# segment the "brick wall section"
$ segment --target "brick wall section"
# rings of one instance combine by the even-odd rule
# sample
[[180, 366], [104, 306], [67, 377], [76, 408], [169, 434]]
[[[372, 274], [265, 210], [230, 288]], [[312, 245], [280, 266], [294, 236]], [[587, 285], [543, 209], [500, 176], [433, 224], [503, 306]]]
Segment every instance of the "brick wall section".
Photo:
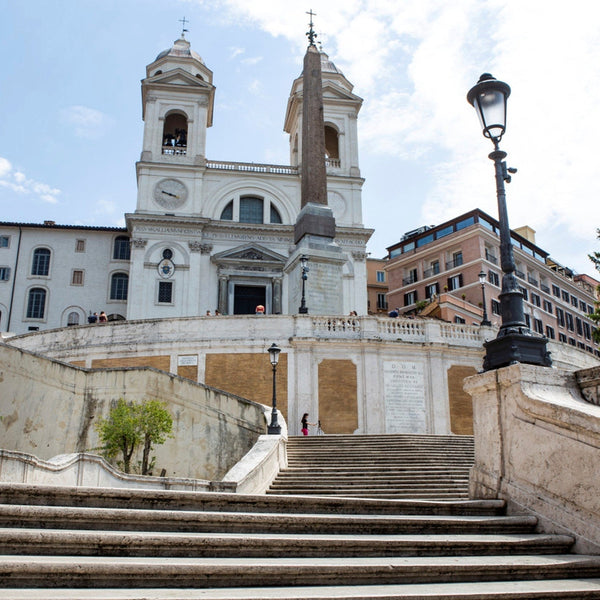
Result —
[[463, 382], [465, 378], [476, 374], [477, 370], [473, 367], [454, 365], [447, 370], [449, 401], [450, 423], [451, 432], [458, 435], [473, 435], [473, 412], [471, 396], [463, 390]]
[[177, 371], [178, 376], [187, 378], [193, 381], [198, 381], [198, 368], [197, 364], [192, 366], [178, 366]]
[[323, 431], [327, 434], [352, 434], [358, 427], [357, 379], [356, 366], [351, 360], [342, 360], [326, 359], [319, 364], [318, 374], [319, 388], [319, 417]]
[[[262, 404], [270, 406], [272, 402], [272, 367], [270, 363], [268, 353], [207, 354], [205, 365], [205, 384]], [[280, 352], [277, 370], [277, 407], [287, 421], [288, 398], [287, 393], [287, 354]]]
[[141, 356], [114, 358], [96, 359], [92, 360], [91, 368], [131, 367], [151, 367], [168, 372], [170, 371], [170, 356], [166, 355], [160, 356]]

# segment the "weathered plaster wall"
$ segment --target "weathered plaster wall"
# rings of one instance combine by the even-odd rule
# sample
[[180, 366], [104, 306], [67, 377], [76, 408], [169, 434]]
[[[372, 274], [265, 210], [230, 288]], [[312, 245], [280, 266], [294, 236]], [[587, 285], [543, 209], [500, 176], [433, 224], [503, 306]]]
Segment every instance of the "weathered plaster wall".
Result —
[[75, 367], [0, 343], [0, 447], [33, 454], [45, 460], [60, 454], [93, 450], [100, 445], [94, 425], [99, 416], [107, 415], [112, 402], [120, 397], [135, 401], [157, 398], [166, 402], [174, 420], [174, 438], [155, 448], [157, 470], [166, 469], [167, 476], [216, 480], [221, 478], [252, 446], [265, 429], [264, 406], [179, 377], [150, 368], [124, 368], [101, 370], [91, 370]]
[[558, 532], [570, 532], [576, 536], [576, 549], [585, 552], [600, 553], [600, 481], [598, 477], [598, 462], [600, 455], [600, 407], [586, 402], [577, 387], [574, 373], [527, 365], [516, 365], [467, 378], [464, 388], [473, 396], [475, 448], [475, 464], [471, 473], [471, 498], [501, 498], [507, 500], [511, 512], [528, 511], [538, 516], [542, 530]]
[[[447, 323], [432, 319], [394, 319], [386, 317], [334, 317], [307, 315], [273, 315], [257, 317], [253, 316], [198, 317], [132, 321], [64, 328], [11, 338], [7, 343], [83, 366], [153, 366], [267, 405], [271, 402], [272, 373], [267, 350], [274, 341], [282, 348], [277, 374], [278, 407], [284, 413], [291, 435], [299, 435], [301, 414], [308, 411], [312, 423], [321, 420], [325, 433], [339, 432], [380, 433], [398, 430], [398, 415], [412, 415], [408, 405], [419, 395], [417, 410], [424, 416], [417, 421], [402, 423], [402, 429], [418, 433], [469, 433], [472, 422], [470, 398], [462, 391], [462, 378], [482, 369], [483, 341], [496, 333], [491, 328]], [[557, 364], [580, 368], [599, 364], [589, 353], [562, 344], [549, 345]], [[392, 386], [384, 372], [410, 364], [421, 379], [413, 395], [402, 385]]]

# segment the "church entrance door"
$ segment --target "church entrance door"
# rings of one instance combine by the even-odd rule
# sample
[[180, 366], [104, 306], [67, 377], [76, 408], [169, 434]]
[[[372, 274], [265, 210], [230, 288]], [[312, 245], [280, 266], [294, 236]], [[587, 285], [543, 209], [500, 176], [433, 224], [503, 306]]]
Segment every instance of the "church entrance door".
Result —
[[266, 305], [266, 290], [265, 286], [255, 286], [241, 285], [235, 284], [234, 301], [234, 314], [254, 314], [257, 305]]

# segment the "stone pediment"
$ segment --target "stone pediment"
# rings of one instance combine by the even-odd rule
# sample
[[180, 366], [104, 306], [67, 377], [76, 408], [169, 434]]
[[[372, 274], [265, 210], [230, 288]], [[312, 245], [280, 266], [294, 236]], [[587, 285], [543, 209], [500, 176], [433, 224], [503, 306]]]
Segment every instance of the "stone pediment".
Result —
[[181, 85], [197, 87], [211, 88], [212, 86], [204, 80], [194, 76], [183, 69], [179, 68], [163, 73], [161, 73], [145, 80], [145, 84], [177, 85]]
[[335, 99], [349, 101], [358, 103], [362, 103], [363, 99], [358, 96], [339, 86], [338, 86], [331, 82], [324, 82], [323, 89], [323, 97], [329, 99]]
[[277, 266], [282, 267], [286, 261], [286, 257], [257, 244], [246, 244], [216, 254], [211, 257], [212, 262], [218, 264], [240, 265], [247, 264], [259, 264], [265, 266], [275, 267]]

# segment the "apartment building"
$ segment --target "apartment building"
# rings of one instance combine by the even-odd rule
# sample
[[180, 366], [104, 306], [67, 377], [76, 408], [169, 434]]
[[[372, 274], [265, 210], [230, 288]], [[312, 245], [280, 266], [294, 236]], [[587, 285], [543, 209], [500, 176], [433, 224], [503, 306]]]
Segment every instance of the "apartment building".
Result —
[[[483, 317], [483, 295], [488, 319], [496, 326], [500, 325], [500, 302], [501, 282], [499, 222], [480, 210], [476, 209], [439, 225], [423, 227], [405, 234], [400, 241], [388, 248], [388, 264], [384, 267], [388, 280], [388, 307], [399, 309], [400, 314], [420, 314], [458, 323], [479, 324]], [[598, 281], [587, 275], [579, 275], [552, 259], [547, 252], [535, 244], [535, 233], [529, 226], [511, 231], [516, 268], [524, 298], [525, 321], [534, 332], [600, 356], [599, 349], [591, 337], [596, 325], [588, 318], [598, 300], [597, 291]], [[485, 282], [481, 284], [479, 278], [480, 271], [485, 273]]]
[[368, 308], [368, 314], [373, 315], [388, 314], [388, 305], [387, 294], [388, 290], [387, 275], [385, 268], [388, 262], [388, 258], [379, 259], [371, 258], [367, 258], [367, 286]]

